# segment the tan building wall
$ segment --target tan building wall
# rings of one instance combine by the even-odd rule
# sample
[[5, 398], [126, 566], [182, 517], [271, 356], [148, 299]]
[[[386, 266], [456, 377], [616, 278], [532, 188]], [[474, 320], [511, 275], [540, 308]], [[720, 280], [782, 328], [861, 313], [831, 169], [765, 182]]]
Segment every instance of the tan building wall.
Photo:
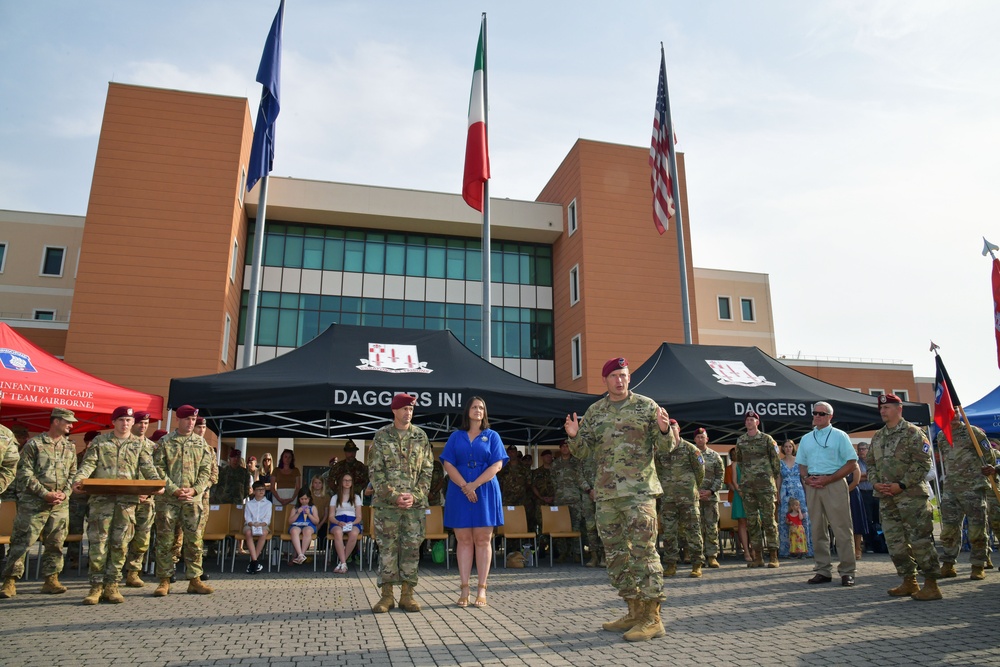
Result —
[[[648, 149], [579, 139], [536, 199], [564, 205], [564, 231], [553, 247], [553, 262], [556, 387], [585, 392], [604, 392], [600, 369], [608, 358], [625, 355], [637, 367], [665, 341], [683, 342], [678, 249], [674, 220], [666, 235], [657, 235], [652, 219]], [[691, 265], [690, 231], [683, 155], [678, 155], [679, 186], [684, 223], [693, 343], [698, 343], [694, 274]], [[573, 378], [571, 354], [572, 338], [579, 334], [582, 341], [582, 376]], [[570, 270], [578, 266], [580, 298], [575, 305], [570, 304]], [[574, 201], [578, 229], [570, 236], [565, 211]]]
[[[229, 275], [235, 239], [244, 239], [246, 223], [240, 193], [252, 132], [247, 99], [162, 90], [111, 83], [109, 89], [96, 159], [73, 306], [73, 319], [66, 345], [66, 361], [123, 386], [166, 396], [170, 379], [233, 369], [243, 263], [237, 260], [234, 275]], [[231, 319], [226, 362], [222, 361], [225, 315]]]
[[904, 400], [919, 401], [913, 374], [912, 365], [887, 363], [797, 359], [779, 358], [781, 362], [787, 366], [812, 377], [842, 387], [855, 390], [868, 394], [905, 392]]
[[[694, 271], [699, 319], [698, 335], [700, 344], [743, 346], [747, 347], [756, 346], [769, 355], [776, 356], [776, 347], [773, 316], [768, 274], [701, 268], [695, 267]], [[752, 319], [744, 319], [743, 304], [745, 300], [749, 302], [752, 313]], [[724, 319], [720, 299], [725, 299], [729, 307], [729, 319]]]

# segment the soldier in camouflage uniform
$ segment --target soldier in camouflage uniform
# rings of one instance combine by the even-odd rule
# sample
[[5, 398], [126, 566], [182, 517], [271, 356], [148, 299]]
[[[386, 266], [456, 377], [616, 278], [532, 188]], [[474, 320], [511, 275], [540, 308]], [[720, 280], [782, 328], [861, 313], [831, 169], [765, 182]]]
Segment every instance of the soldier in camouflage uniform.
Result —
[[154, 455], [154, 463], [161, 476], [166, 482], [164, 493], [156, 507], [156, 574], [159, 584], [153, 594], [156, 598], [169, 595], [171, 577], [174, 573], [173, 550], [177, 523], [183, 527], [183, 556], [185, 563], [185, 574], [189, 580], [188, 593], [209, 594], [214, 590], [202, 583], [202, 495], [209, 490], [213, 454], [204, 438], [194, 432], [198, 409], [184, 404], [176, 409], [177, 428], [160, 440]]
[[[936, 443], [945, 467], [945, 477], [940, 506], [942, 525], [941, 540], [944, 553], [942, 560], [941, 577], [945, 578], [957, 576], [955, 565], [961, 547], [963, 518], [968, 517], [968, 536], [971, 549], [970, 559], [971, 569], [970, 579], [977, 580], [985, 579], [985, 569], [987, 546], [986, 524], [987, 520], [986, 494], [992, 492], [982, 469], [993, 462], [982, 459], [977, 452], [963, 420], [957, 412], [951, 423], [952, 444], [948, 442], [943, 431], [938, 434]], [[973, 426], [972, 430], [985, 453], [990, 452], [987, 436], [980, 428]]]
[[[88, 494], [74, 490], [71, 494], [69, 501], [69, 516], [68, 535], [82, 535], [88, 509]], [[70, 568], [77, 567], [82, 556], [82, 540], [67, 545], [68, 564]], [[97, 431], [88, 431], [83, 438], [84, 450], [77, 453], [77, 467], [81, 465], [86, 449], [94, 438], [101, 434]]]
[[[936, 600], [942, 597], [936, 581], [940, 575], [939, 559], [934, 542], [932, 520], [932, 508], [929, 501], [929, 487], [925, 479], [932, 466], [931, 447], [922, 430], [902, 418], [902, 401], [893, 394], [882, 394], [878, 399], [880, 414], [886, 425], [873, 436], [867, 461], [869, 481], [873, 484], [874, 495], [880, 499], [880, 517], [889, 552], [899, 576], [904, 579], [901, 585], [888, 591], [889, 595], [899, 597], [908, 595], [918, 600]], [[925, 577], [925, 585], [921, 590], [916, 580], [917, 567]]]
[[530, 489], [531, 485], [531, 469], [522, 463], [520, 455], [515, 446], [511, 445], [507, 449], [509, 461], [501, 470], [497, 476], [504, 504], [510, 506], [523, 506], [527, 507], [532, 493]]
[[433, 470], [433, 454], [426, 432], [411, 423], [417, 397], [398, 393], [392, 400], [393, 423], [383, 427], [375, 434], [370, 452], [370, 480], [374, 490], [374, 532], [379, 550], [380, 562], [377, 582], [381, 589], [381, 598], [372, 608], [374, 613], [385, 613], [395, 606], [393, 585], [401, 584], [400, 607], [407, 611], [420, 611], [420, 605], [413, 593], [418, 581], [419, 548], [424, 539], [427, 501]]
[[[89, 500], [88, 523], [90, 593], [82, 600], [85, 605], [96, 605], [102, 599], [114, 603], [125, 602], [117, 588], [126, 557], [126, 550], [134, 532], [137, 495], [91, 495]], [[142, 441], [131, 434], [134, 417], [133, 408], [122, 406], [111, 413], [115, 431], [96, 437], [88, 448], [73, 480], [74, 490], [82, 491], [81, 481], [91, 477], [99, 479], [136, 480], [143, 479], [156, 480], [160, 478]]]
[[439, 459], [435, 458], [433, 462], [433, 467], [432, 478], [430, 488], [428, 495], [428, 506], [441, 506], [443, 497], [442, 493], [446, 480], [443, 465]]
[[24, 556], [37, 540], [41, 539], [45, 547], [40, 569], [46, 578], [40, 592], [57, 594], [67, 591], [57, 578], [63, 567], [63, 548], [69, 521], [68, 501], [71, 490], [70, 481], [77, 471], [75, 444], [67, 437], [77, 420], [72, 411], [56, 408], [51, 412], [49, 431], [27, 441], [22, 450], [15, 481], [20, 491], [18, 505], [10, 541], [11, 547], [1, 576], [3, 581], [0, 598], [12, 598], [16, 593], [15, 582], [24, 575]]
[[539, 467], [531, 471], [531, 486], [534, 503], [534, 521], [536, 527], [540, 528], [542, 507], [548, 507], [554, 503], [555, 495], [555, 488], [552, 477], [553, 451], [546, 449], [541, 452], [539, 459]]
[[[988, 522], [995, 538], [1000, 540], [1000, 504], [991, 485], [986, 493]], [[995, 482], [997, 469], [1000, 468], [1000, 452], [995, 443], [989, 440], [990, 449], [984, 452], [984, 458], [989, 462], [983, 469], [983, 474]], [[986, 562], [986, 568], [993, 568], [991, 557], [991, 547], [987, 543]]]
[[662, 526], [664, 577], [676, 576], [680, 542], [685, 542], [692, 565], [691, 577], [702, 577], [703, 550], [698, 489], [705, 476], [704, 460], [698, 448], [693, 444], [680, 438], [679, 426], [676, 420], [670, 419], [671, 431], [676, 444], [671, 452], [657, 452], [655, 459], [657, 473], [663, 493], [659, 501], [659, 520]]
[[[212, 486], [210, 493], [212, 502], [216, 504], [242, 504], [247, 497], [252, 483], [249, 471], [241, 465], [241, 451], [235, 448], [230, 451], [227, 465], [220, 468], [216, 465], [218, 470], [217, 477], [217, 483]], [[209, 446], [211, 453], [211, 459], [215, 459], [215, 449]]]
[[[143, 561], [150, 544], [150, 537], [155, 517], [155, 501], [153, 495], [141, 495], [135, 511], [136, 521], [134, 533], [129, 545], [125, 568], [126, 575], [125, 582], [126, 587], [139, 588], [145, 585], [139, 575], [142, 569]], [[154, 449], [154, 443], [145, 436], [150, 423], [150, 413], [139, 411], [134, 414], [134, 423], [131, 429], [132, 434], [142, 441], [148, 455], [152, 457]]]
[[586, 564], [587, 567], [607, 568], [604, 549], [598, 533], [596, 519], [596, 492], [594, 488], [596, 473], [596, 459], [591, 458], [582, 460], [581, 477], [586, 489], [582, 496], [581, 506], [586, 530], [587, 541], [590, 551], [590, 558]]
[[337, 492], [336, 485], [341, 476], [344, 472], [351, 474], [355, 489], [365, 489], [369, 481], [369, 468], [362, 462], [356, 459], [356, 455], [359, 449], [353, 441], [348, 440], [344, 447], [344, 460], [340, 461], [335, 460], [328, 471], [327, 482], [332, 497]]
[[750, 544], [755, 553], [755, 558], [747, 567], [764, 567], [763, 551], [766, 540], [769, 555], [768, 568], [779, 568], [778, 553], [778, 529], [775, 517], [776, 479], [780, 472], [780, 462], [776, 442], [771, 436], [759, 431], [759, 417], [756, 412], [748, 411], [745, 417], [746, 433], [740, 436], [733, 451], [733, 460], [740, 465], [741, 478], [739, 491], [744, 504]]
[[698, 428], [695, 432], [695, 444], [701, 453], [704, 463], [704, 477], [699, 487], [699, 495], [701, 522], [701, 533], [703, 540], [706, 564], [710, 568], [716, 568], [720, 567], [717, 557], [719, 552], [719, 522], [718, 493], [721, 489], [724, 482], [725, 468], [721, 455], [707, 446], [709, 441], [706, 429]]
[[[559, 453], [552, 463], [551, 475], [554, 492], [553, 504], [557, 506], [565, 505], [569, 508], [571, 525], [570, 530], [579, 530], [581, 534], [585, 532], [581, 507], [583, 486], [580, 460], [570, 454], [568, 443], [561, 443]], [[567, 561], [578, 562], [579, 555], [576, 547], [569, 538], [559, 539], [558, 562], [562, 563]]]
[[571, 452], [582, 459], [595, 458], [596, 519], [601, 540], [607, 552], [609, 578], [629, 607], [628, 613], [620, 619], [602, 625], [606, 631], [625, 631], [624, 638], [629, 641], [645, 641], [665, 634], [660, 614], [661, 602], [664, 598], [662, 568], [656, 549], [657, 528], [656, 497], [662, 493], [654, 461], [656, 452], [672, 452], [675, 442], [669, 427], [669, 415], [651, 399], [629, 391], [629, 363], [622, 357], [605, 362], [601, 373], [609, 394], [590, 406], [580, 421], [576, 413], [568, 415], [564, 424]]
[[0, 425], [0, 494], [5, 493], [14, 481], [17, 467], [20, 456], [14, 435], [8, 428]]

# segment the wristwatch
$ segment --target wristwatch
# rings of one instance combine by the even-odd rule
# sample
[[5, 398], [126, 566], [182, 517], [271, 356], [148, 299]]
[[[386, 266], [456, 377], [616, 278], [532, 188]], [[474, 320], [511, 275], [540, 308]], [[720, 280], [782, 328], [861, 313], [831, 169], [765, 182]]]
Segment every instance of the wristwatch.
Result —
[[897, 485], [898, 485], [900, 489], [905, 491], [907, 487], [906, 486], [904, 483], [900, 482], [898, 482]]

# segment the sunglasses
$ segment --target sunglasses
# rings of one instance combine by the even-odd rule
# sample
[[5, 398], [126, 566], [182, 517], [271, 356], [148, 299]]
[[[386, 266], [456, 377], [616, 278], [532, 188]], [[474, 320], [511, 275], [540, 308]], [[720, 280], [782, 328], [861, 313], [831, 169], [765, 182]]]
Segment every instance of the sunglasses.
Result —
[[826, 412], [822, 411], [813, 411], [812, 414], [814, 416], [829, 416], [831, 413]]

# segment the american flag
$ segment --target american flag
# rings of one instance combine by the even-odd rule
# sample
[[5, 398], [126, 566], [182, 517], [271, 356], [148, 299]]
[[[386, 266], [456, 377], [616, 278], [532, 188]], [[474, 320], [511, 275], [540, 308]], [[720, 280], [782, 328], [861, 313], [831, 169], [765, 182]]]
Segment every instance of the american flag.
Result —
[[661, 62], [656, 101], [649, 163], [651, 168], [651, 186], [653, 193], [653, 217], [655, 226], [661, 235], [666, 231], [669, 219], [675, 216], [670, 161], [672, 127], [670, 129], [667, 95], [665, 60], [664, 52], [661, 45]]

